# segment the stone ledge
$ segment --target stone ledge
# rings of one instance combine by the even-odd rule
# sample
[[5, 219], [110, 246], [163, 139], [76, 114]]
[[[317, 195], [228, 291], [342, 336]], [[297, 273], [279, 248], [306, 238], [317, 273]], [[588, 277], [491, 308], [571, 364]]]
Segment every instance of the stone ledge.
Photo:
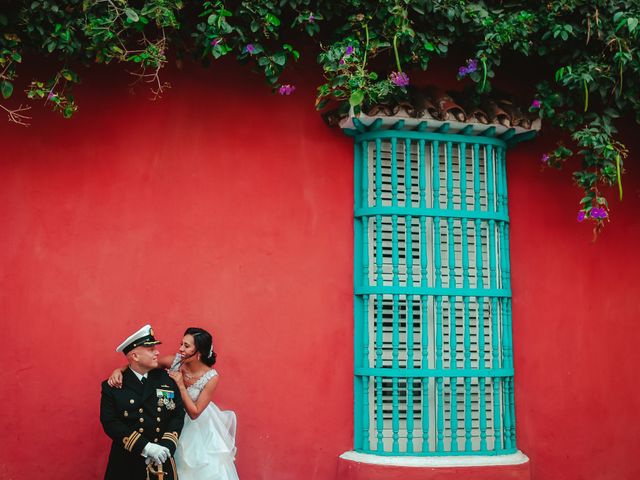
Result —
[[528, 457], [519, 451], [514, 454], [493, 456], [403, 457], [378, 456], [350, 451], [342, 454], [338, 460], [338, 467], [336, 480], [530, 480], [530, 465]]

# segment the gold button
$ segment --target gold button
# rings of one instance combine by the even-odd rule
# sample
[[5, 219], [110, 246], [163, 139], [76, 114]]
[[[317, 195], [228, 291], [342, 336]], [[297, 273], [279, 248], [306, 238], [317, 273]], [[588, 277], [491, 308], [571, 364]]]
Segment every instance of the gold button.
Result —
[[160, 432], [160, 428], [158, 426], [156, 429], [156, 432]]
[[159, 417], [157, 417], [157, 421], [160, 422], [161, 422], [161, 418]]
[[161, 412], [162, 410], [159, 406], [157, 409], [158, 412]]
[[140, 423], [144, 423], [144, 418], [140, 418], [139, 421]]
[[139, 428], [139, 432], [141, 433], [145, 431], [144, 430], [143, 428]]
[[134, 402], [134, 399], [130, 399], [130, 404], [134, 404], [135, 400]]
[[158, 442], [158, 438], [154, 438], [154, 442], [157, 443]]
[[124, 411], [124, 417], [128, 417], [128, 412], [126, 411]]
[[139, 411], [139, 413], [143, 413], [144, 412], [143, 408], [140, 408]]

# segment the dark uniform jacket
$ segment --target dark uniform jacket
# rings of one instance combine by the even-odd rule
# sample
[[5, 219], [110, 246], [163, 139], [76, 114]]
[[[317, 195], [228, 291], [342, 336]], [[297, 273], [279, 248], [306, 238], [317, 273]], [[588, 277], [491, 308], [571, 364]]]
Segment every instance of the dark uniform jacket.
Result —
[[[136, 376], [128, 367], [123, 374], [122, 389], [110, 387], [105, 380], [102, 385], [100, 420], [106, 434], [113, 440], [104, 480], [147, 480], [147, 472], [145, 460], [141, 453], [148, 442], [152, 442], [167, 447], [172, 455], [164, 464], [162, 469], [165, 473], [164, 480], [173, 480], [177, 479], [173, 457], [177, 446], [178, 437], [183, 426], [185, 413], [179, 390], [175, 383], [164, 370], [158, 369], [150, 371], [144, 385]], [[150, 480], [156, 480], [157, 476], [150, 474]]]

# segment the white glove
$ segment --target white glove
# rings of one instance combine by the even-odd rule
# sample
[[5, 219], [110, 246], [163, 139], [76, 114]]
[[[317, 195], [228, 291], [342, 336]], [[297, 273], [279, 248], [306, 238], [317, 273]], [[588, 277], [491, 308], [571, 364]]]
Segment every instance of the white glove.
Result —
[[142, 456], [149, 458], [156, 464], [161, 464], [165, 462], [171, 455], [169, 449], [163, 446], [149, 442], [145, 447], [142, 452]]

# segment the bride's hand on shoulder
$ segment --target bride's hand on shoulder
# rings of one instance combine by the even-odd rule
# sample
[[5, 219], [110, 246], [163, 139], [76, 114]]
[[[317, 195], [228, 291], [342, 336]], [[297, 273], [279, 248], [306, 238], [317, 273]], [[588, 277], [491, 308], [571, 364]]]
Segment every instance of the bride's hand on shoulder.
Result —
[[185, 387], [182, 373], [179, 371], [169, 371], [168, 373], [171, 378], [175, 381], [178, 386], [178, 387], [183, 388]]
[[122, 372], [120, 368], [117, 369], [113, 371], [113, 372], [107, 381], [108, 385], [115, 388], [122, 388]]

